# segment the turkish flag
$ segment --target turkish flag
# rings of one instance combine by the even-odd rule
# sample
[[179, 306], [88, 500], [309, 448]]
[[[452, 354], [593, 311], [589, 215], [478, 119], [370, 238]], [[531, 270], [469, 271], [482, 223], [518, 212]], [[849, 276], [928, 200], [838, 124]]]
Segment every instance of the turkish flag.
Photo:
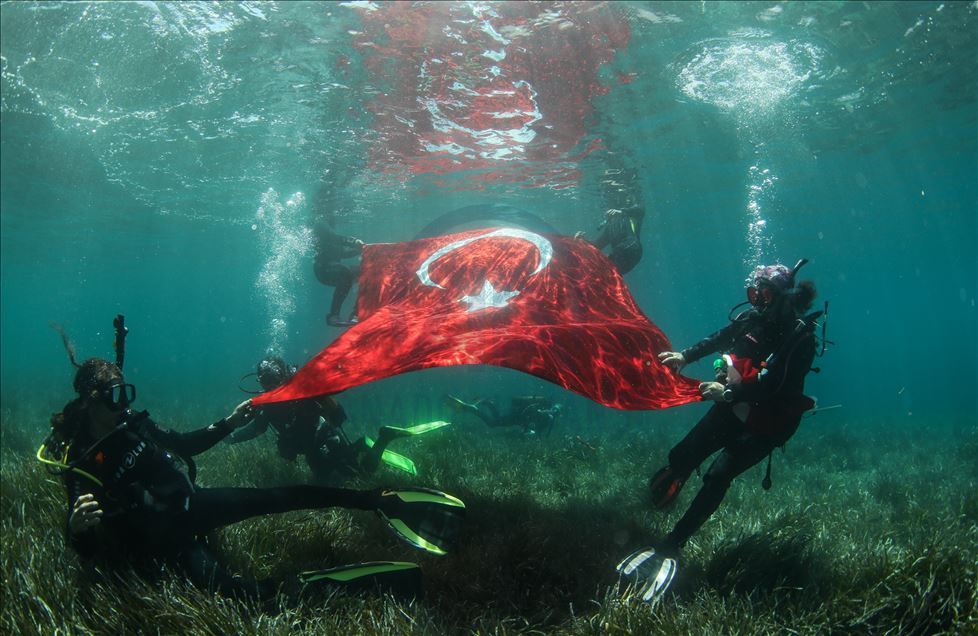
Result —
[[300, 399], [335, 393], [373, 380], [432, 367], [471, 364], [497, 365], [526, 372], [562, 386], [609, 407], [632, 410], [665, 408], [700, 400], [697, 381], [677, 374], [657, 361], [657, 353], [672, 349], [666, 337], [640, 310], [611, 261], [587, 241], [508, 228], [476, 230], [402, 243], [368, 245], [363, 248], [358, 306], [360, 320], [299, 370], [288, 383], [253, 399], [254, 404]]

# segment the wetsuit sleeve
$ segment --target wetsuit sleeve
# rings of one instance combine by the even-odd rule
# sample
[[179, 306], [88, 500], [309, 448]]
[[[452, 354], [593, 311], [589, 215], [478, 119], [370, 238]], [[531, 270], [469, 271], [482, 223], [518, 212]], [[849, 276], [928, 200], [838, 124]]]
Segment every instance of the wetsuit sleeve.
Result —
[[357, 243], [357, 239], [353, 237], [342, 237], [342, 242], [341, 251], [342, 257], [346, 258], [360, 255], [362, 251], [361, 246]]
[[796, 395], [802, 392], [805, 378], [814, 360], [816, 348], [815, 338], [809, 333], [792, 348], [772, 364], [757, 382], [737, 385], [730, 387], [732, 400], [736, 402], [745, 401], [755, 403], [767, 402], [784, 395]]
[[728, 348], [732, 345], [738, 331], [738, 324], [732, 323], [708, 336], [699, 342], [681, 352], [687, 364], [692, 363], [711, 353]]
[[185, 457], [195, 456], [209, 449], [226, 437], [233, 431], [233, 426], [223, 419], [205, 428], [185, 433], [181, 433], [166, 429], [162, 429], [148, 419], [143, 425], [142, 432], [151, 438], [161, 446]]
[[591, 241], [598, 249], [602, 249], [610, 243], [612, 238], [610, 229], [611, 223], [609, 222], [605, 222], [598, 227], [599, 232], [596, 238]]
[[348, 257], [359, 255], [361, 251], [356, 238], [341, 235], [332, 230], [327, 223], [324, 221], [316, 224], [314, 228], [314, 233], [317, 243], [317, 249], [321, 257], [331, 260], [337, 260]]
[[229, 443], [235, 444], [247, 441], [255, 438], [265, 433], [269, 424], [269, 417], [262, 411], [248, 424], [232, 433], [228, 438]]

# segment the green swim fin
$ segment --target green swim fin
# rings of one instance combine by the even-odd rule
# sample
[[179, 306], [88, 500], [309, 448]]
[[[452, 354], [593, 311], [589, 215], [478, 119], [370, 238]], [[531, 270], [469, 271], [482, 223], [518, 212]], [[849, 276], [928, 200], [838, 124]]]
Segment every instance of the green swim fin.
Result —
[[457, 397], [450, 395], [446, 395], [445, 398], [447, 405], [456, 410], [460, 411], [464, 411], [472, 413], [478, 413], [478, 405], [465, 402]]
[[442, 421], [433, 421], [431, 422], [419, 424], [409, 427], [400, 427], [386, 426], [381, 428], [381, 431], [386, 428], [404, 435], [418, 435], [430, 432], [444, 427], [450, 425], [450, 422]]
[[[385, 449], [381, 456], [381, 460], [393, 467], [412, 475], [417, 475], [417, 470], [413, 461], [407, 457], [389, 450]], [[364, 436], [364, 444], [369, 448], [373, 447], [375, 443], [369, 436]]]
[[376, 561], [342, 566], [321, 570], [299, 572], [298, 578], [303, 587], [324, 585], [356, 591], [373, 590], [392, 593], [396, 596], [420, 598], [423, 593], [421, 570], [417, 564], [408, 562]]
[[399, 537], [414, 547], [438, 555], [444, 555], [453, 545], [458, 535], [465, 516], [465, 504], [456, 497], [436, 490], [420, 488], [410, 488], [398, 490], [385, 490], [381, 495], [382, 502], [376, 511]]

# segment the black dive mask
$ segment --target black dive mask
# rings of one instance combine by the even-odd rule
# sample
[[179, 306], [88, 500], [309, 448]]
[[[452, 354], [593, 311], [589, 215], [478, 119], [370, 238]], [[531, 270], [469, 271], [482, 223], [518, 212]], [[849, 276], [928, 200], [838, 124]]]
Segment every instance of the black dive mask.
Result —
[[103, 402], [110, 408], [114, 410], [128, 408], [129, 404], [135, 400], [136, 394], [134, 385], [118, 382], [100, 392], [100, 396]]
[[756, 307], [762, 308], [770, 305], [777, 295], [777, 291], [773, 285], [761, 283], [761, 284], [754, 286], [747, 287], [747, 297], [750, 304]]

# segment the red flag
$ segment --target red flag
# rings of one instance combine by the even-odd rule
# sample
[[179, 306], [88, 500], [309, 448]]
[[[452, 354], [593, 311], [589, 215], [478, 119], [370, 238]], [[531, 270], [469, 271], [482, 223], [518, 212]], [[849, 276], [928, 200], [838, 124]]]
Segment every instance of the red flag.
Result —
[[333, 393], [381, 378], [432, 367], [471, 364], [487, 364], [511, 368], [541, 377], [607, 406], [622, 409], [658, 409], [701, 400], [696, 381], [679, 375], [657, 361], [657, 353], [671, 349], [666, 336], [643, 315], [611, 261], [586, 241], [507, 228], [476, 230], [402, 243], [366, 245], [363, 249], [358, 306], [359, 321], [304, 366], [287, 384], [252, 400], [256, 404], [306, 398]]

